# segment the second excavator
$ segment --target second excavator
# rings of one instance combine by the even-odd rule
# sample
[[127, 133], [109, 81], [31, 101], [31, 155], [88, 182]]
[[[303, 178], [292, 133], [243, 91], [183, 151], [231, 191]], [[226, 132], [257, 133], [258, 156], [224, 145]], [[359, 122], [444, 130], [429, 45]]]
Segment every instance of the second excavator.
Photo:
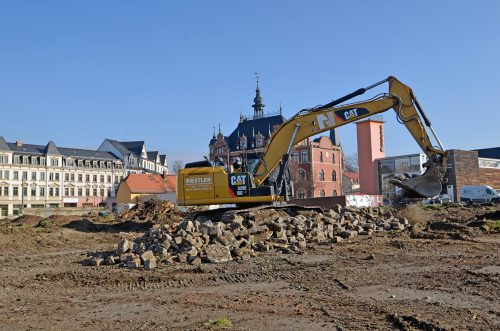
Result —
[[[410, 87], [404, 84], [394, 77], [390, 77], [367, 87], [359, 89], [327, 104], [302, 110], [281, 125], [273, 135], [264, 153], [253, 167], [248, 164], [225, 165], [212, 161], [204, 161], [189, 163], [178, 172], [177, 201], [179, 205], [196, 205], [235, 204], [239, 206], [247, 206], [286, 201], [293, 196], [293, 185], [288, 166], [292, 147], [304, 139], [388, 110], [392, 108], [396, 113], [398, 121], [404, 125], [425, 154], [429, 160], [424, 164], [426, 171], [419, 177], [394, 179], [391, 183], [402, 188], [407, 197], [433, 197], [441, 193], [447, 161], [447, 155], [430, 122]], [[368, 100], [349, 104], [343, 103], [385, 83], [389, 83], [389, 93], [379, 94]], [[426, 128], [430, 131], [438, 146], [432, 143]]]

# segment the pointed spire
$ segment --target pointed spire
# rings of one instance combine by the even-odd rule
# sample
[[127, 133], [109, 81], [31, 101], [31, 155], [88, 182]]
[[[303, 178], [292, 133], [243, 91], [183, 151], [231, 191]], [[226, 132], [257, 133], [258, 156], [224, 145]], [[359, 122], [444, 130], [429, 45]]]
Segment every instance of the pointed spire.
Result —
[[44, 154], [47, 155], [61, 155], [61, 154], [57, 148], [54, 142], [51, 140], [46, 146], [44, 150]]
[[216, 138], [215, 126], [213, 126], [213, 138]]
[[260, 96], [259, 81], [259, 73], [255, 73], [256, 77], [257, 84], [256, 91], [256, 95], [254, 99], [254, 103], [252, 106], [254, 109], [254, 119], [258, 118], [262, 118], [264, 114], [262, 109], [266, 106], [263, 103], [262, 97]]
[[8, 145], [4, 138], [5, 137], [0, 136], [0, 151], [9, 151], [11, 150]]
[[280, 101], [280, 103], [279, 114], [282, 115], [282, 105]]
[[219, 122], [219, 133], [221, 133], [221, 124]]

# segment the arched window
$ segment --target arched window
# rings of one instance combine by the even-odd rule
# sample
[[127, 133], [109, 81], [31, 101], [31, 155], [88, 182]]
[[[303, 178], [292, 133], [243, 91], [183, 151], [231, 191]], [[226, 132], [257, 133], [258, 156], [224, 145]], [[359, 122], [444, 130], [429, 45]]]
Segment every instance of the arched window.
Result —
[[332, 151], [332, 163], [335, 164], [335, 155]]
[[304, 180], [306, 180], [306, 171], [304, 169], [300, 169], [298, 170], [299, 178], [299, 179]]
[[326, 191], [322, 190], [320, 192], [320, 197], [325, 197], [325, 192]]
[[323, 162], [323, 154], [324, 153], [320, 152], [320, 162]]
[[297, 190], [296, 197], [299, 199], [303, 199], [307, 197], [306, 192], [303, 188]]
[[336, 171], [334, 169], [332, 172], [332, 181], [336, 181], [337, 179]]
[[319, 173], [319, 177], [320, 181], [324, 181], [325, 179], [325, 177], [324, 170], [320, 169]]
[[332, 196], [337, 196], [337, 192], [338, 191], [334, 190], [333, 189]]

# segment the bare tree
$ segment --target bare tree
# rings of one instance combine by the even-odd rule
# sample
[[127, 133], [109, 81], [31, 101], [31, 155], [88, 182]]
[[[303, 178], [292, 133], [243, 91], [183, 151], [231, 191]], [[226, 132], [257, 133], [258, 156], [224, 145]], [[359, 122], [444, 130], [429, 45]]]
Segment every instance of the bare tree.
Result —
[[174, 160], [172, 164], [172, 169], [176, 175], [184, 166], [184, 162], [181, 160]]
[[345, 171], [354, 172], [358, 172], [359, 170], [358, 155], [357, 153], [353, 153], [344, 157], [344, 169]]

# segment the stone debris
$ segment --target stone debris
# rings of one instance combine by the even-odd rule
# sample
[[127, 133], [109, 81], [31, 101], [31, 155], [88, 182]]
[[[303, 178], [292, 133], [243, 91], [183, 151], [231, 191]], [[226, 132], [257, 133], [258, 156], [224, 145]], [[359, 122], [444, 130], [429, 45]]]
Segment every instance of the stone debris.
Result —
[[117, 218], [124, 220], [133, 220], [150, 221], [156, 223], [163, 223], [174, 224], [181, 221], [185, 214], [177, 208], [173, 202], [152, 199], [136, 205], [132, 208], [121, 213]]
[[175, 224], [156, 224], [134, 241], [123, 239], [119, 242], [113, 254], [89, 258], [89, 264], [95, 266], [103, 264], [110, 265], [117, 264], [123, 267], [153, 269], [160, 263], [184, 263], [197, 266], [201, 263], [219, 263], [231, 261], [244, 261], [260, 252], [276, 251], [286, 254], [296, 254], [316, 244], [335, 244], [351, 240], [359, 235], [370, 235], [377, 232], [388, 231], [401, 231], [411, 226], [406, 218], [395, 218], [391, 212], [376, 208], [367, 208], [361, 209], [338, 206], [330, 210], [326, 210], [322, 213], [313, 209], [296, 210], [292, 208], [272, 208], [228, 214], [215, 220], [201, 215], [193, 221], [187, 219]]

